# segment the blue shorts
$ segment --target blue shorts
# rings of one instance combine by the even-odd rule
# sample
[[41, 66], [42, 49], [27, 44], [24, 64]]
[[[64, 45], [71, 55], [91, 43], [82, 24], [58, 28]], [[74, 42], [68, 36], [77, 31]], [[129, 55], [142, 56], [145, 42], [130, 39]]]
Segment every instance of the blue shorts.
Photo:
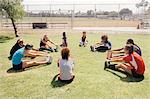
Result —
[[21, 62], [20, 64], [16, 65], [13, 64], [13, 69], [15, 70], [19, 70], [24, 69], [22, 67], [23, 63]]

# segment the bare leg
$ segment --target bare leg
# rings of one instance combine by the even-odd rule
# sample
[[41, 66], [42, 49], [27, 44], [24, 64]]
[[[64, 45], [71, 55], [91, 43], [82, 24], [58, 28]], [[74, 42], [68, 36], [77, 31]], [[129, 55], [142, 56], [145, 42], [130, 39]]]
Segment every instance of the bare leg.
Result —
[[47, 64], [47, 61], [39, 61], [41, 62], [33, 61], [24, 61], [23, 64], [23, 68], [26, 68], [35, 66], [40, 65]]
[[129, 74], [132, 75], [132, 70], [131, 72], [132, 66], [129, 64], [124, 65], [126, 64], [119, 64], [118, 66], [117, 64], [115, 68], [117, 69], [121, 68], [122, 69]]

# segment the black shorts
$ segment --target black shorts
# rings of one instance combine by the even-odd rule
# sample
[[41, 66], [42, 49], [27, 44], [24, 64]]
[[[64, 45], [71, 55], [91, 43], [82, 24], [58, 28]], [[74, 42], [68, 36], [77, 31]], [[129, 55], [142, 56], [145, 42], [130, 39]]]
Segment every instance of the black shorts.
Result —
[[60, 82], [66, 83], [70, 83], [74, 80], [75, 76], [73, 76], [72, 79], [68, 80], [61, 80], [59, 76], [58, 79]]
[[131, 70], [132, 72], [133, 77], [138, 78], [142, 78], [145, 77], [141, 74], [135, 73], [137, 72], [133, 69]]
[[98, 50], [96, 51], [103, 52], [107, 52], [105, 51], [109, 50], [107, 46], [100, 46], [94, 49]]
[[15, 70], [19, 70], [23, 69], [22, 65], [23, 65], [22, 61], [20, 64], [16, 65], [13, 64], [13, 69]]

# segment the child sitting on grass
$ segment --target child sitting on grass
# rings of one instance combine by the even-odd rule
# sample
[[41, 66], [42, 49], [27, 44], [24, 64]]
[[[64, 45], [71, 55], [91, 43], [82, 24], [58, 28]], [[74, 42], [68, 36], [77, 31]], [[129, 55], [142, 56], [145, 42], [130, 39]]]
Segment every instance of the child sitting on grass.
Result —
[[[105, 62], [105, 66], [104, 69], [108, 68], [111, 69], [116, 70], [121, 69], [130, 75], [136, 78], [140, 78], [145, 76], [142, 75], [144, 75], [145, 69], [145, 65], [143, 60], [141, 56], [135, 52], [134, 53], [134, 49], [133, 45], [129, 44], [125, 46], [124, 51], [126, 55], [121, 57], [114, 57], [110, 59]], [[116, 64], [110, 64], [110, 62], [122, 62], [124, 63]]]
[[8, 58], [11, 60], [14, 53], [19, 49], [25, 46], [24, 43], [23, 39], [18, 39], [15, 45], [11, 48], [10, 52], [10, 56]]
[[[113, 57], [125, 56], [124, 55], [124, 48], [119, 48], [121, 49], [109, 50], [107, 54], [107, 59], [109, 59]], [[126, 43], [126, 44], [130, 44], [133, 45], [134, 51], [135, 52], [141, 56], [142, 56], [142, 53], [140, 47], [134, 43], [133, 39], [128, 39]]]
[[40, 43], [40, 50], [39, 48], [40, 51], [47, 50], [52, 52], [56, 51], [54, 52], [58, 52], [58, 46], [50, 40], [49, 39], [47, 35], [44, 35], [44, 36]]
[[88, 41], [86, 39], [86, 32], [84, 31], [79, 45], [80, 47], [84, 46], [85, 47], [87, 45]]
[[67, 47], [68, 46], [66, 34], [67, 33], [63, 32], [62, 44], [59, 46], [63, 47]]
[[73, 73], [74, 63], [73, 59], [70, 57], [70, 50], [66, 47], [64, 47], [61, 52], [61, 59], [58, 60], [58, 66], [60, 71], [59, 75], [58, 80], [65, 83], [70, 83], [74, 80], [74, 76], [75, 77]]
[[94, 51], [104, 52], [108, 50], [111, 50], [112, 46], [110, 42], [108, 40], [108, 36], [107, 35], [103, 35], [102, 37], [101, 35], [101, 42], [99, 43], [94, 44], [96, 45], [91, 46], [90, 45], [91, 51], [96, 52]]
[[[47, 55], [48, 54], [43, 52], [32, 50], [32, 46], [28, 44], [26, 45], [24, 45], [26, 46], [18, 50], [14, 53], [12, 57], [12, 61], [13, 69], [16, 70], [25, 70], [23, 69], [28, 68], [34, 66], [46, 64], [51, 64], [52, 60], [52, 58], [51, 57]], [[29, 60], [21, 60], [26, 56], [34, 57], [41, 56], [45, 56], [48, 57], [44, 60], [39, 61]]]

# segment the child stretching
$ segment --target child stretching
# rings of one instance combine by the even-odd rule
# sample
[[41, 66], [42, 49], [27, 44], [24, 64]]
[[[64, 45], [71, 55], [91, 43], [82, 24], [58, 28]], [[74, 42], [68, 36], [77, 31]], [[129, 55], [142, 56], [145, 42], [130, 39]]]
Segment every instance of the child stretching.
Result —
[[84, 46], [85, 47], [87, 45], [88, 41], [86, 39], [86, 32], [84, 31], [79, 45], [80, 47]]
[[111, 44], [108, 40], [108, 36], [107, 35], [103, 35], [102, 37], [101, 35], [101, 42], [94, 45], [95, 46], [91, 46], [90, 45], [91, 51], [96, 52], [94, 51], [104, 52], [108, 50], [111, 50], [112, 45]]
[[68, 46], [67, 41], [66, 33], [64, 31], [63, 33], [62, 44], [59, 46], [63, 47], [67, 47]]
[[58, 79], [59, 81], [67, 83], [71, 83], [73, 81], [74, 77], [75, 77], [73, 73], [74, 63], [73, 59], [71, 59], [70, 54], [70, 50], [68, 48], [64, 47], [61, 52], [61, 54], [62, 58], [58, 60], [58, 66], [60, 70], [59, 76]]
[[[129, 46], [129, 44], [125, 46], [124, 51], [126, 55], [122, 57], [116, 57], [112, 58], [109, 60], [105, 62], [105, 66], [104, 69], [108, 68], [111, 69], [115, 70], [120, 69], [121, 69], [132, 76], [136, 78], [144, 77], [145, 65], [143, 60], [141, 56], [135, 52], [134, 53], [134, 49], [133, 45], [130, 44]], [[117, 64], [110, 64], [110, 62], [123, 62], [125, 63]]]
[[50, 40], [49, 39], [47, 35], [44, 35], [44, 36], [40, 43], [40, 51], [47, 50], [53, 52], [55, 51], [56, 53], [58, 50], [58, 46]]
[[[52, 58], [51, 57], [46, 54], [48, 53], [44, 53], [39, 51], [32, 50], [32, 46], [28, 44], [26, 45], [24, 46], [26, 47], [21, 48], [14, 53], [12, 57], [12, 61], [13, 69], [16, 70], [20, 70], [34, 66], [46, 64], [51, 64], [52, 62]], [[26, 56], [33, 56], [31, 57], [43, 56], [48, 57], [46, 59], [41, 61], [29, 60], [24, 60], [22, 59]]]
[[[125, 56], [124, 55], [124, 48], [119, 48], [121, 49], [109, 50], [107, 54], [107, 59], [114, 57]], [[141, 56], [142, 56], [142, 53], [140, 47], [134, 43], [133, 39], [128, 39], [126, 43], [126, 44], [130, 44], [133, 45], [134, 51], [135, 52]], [[115, 55], [116, 56], [114, 56], [114, 55]]]

